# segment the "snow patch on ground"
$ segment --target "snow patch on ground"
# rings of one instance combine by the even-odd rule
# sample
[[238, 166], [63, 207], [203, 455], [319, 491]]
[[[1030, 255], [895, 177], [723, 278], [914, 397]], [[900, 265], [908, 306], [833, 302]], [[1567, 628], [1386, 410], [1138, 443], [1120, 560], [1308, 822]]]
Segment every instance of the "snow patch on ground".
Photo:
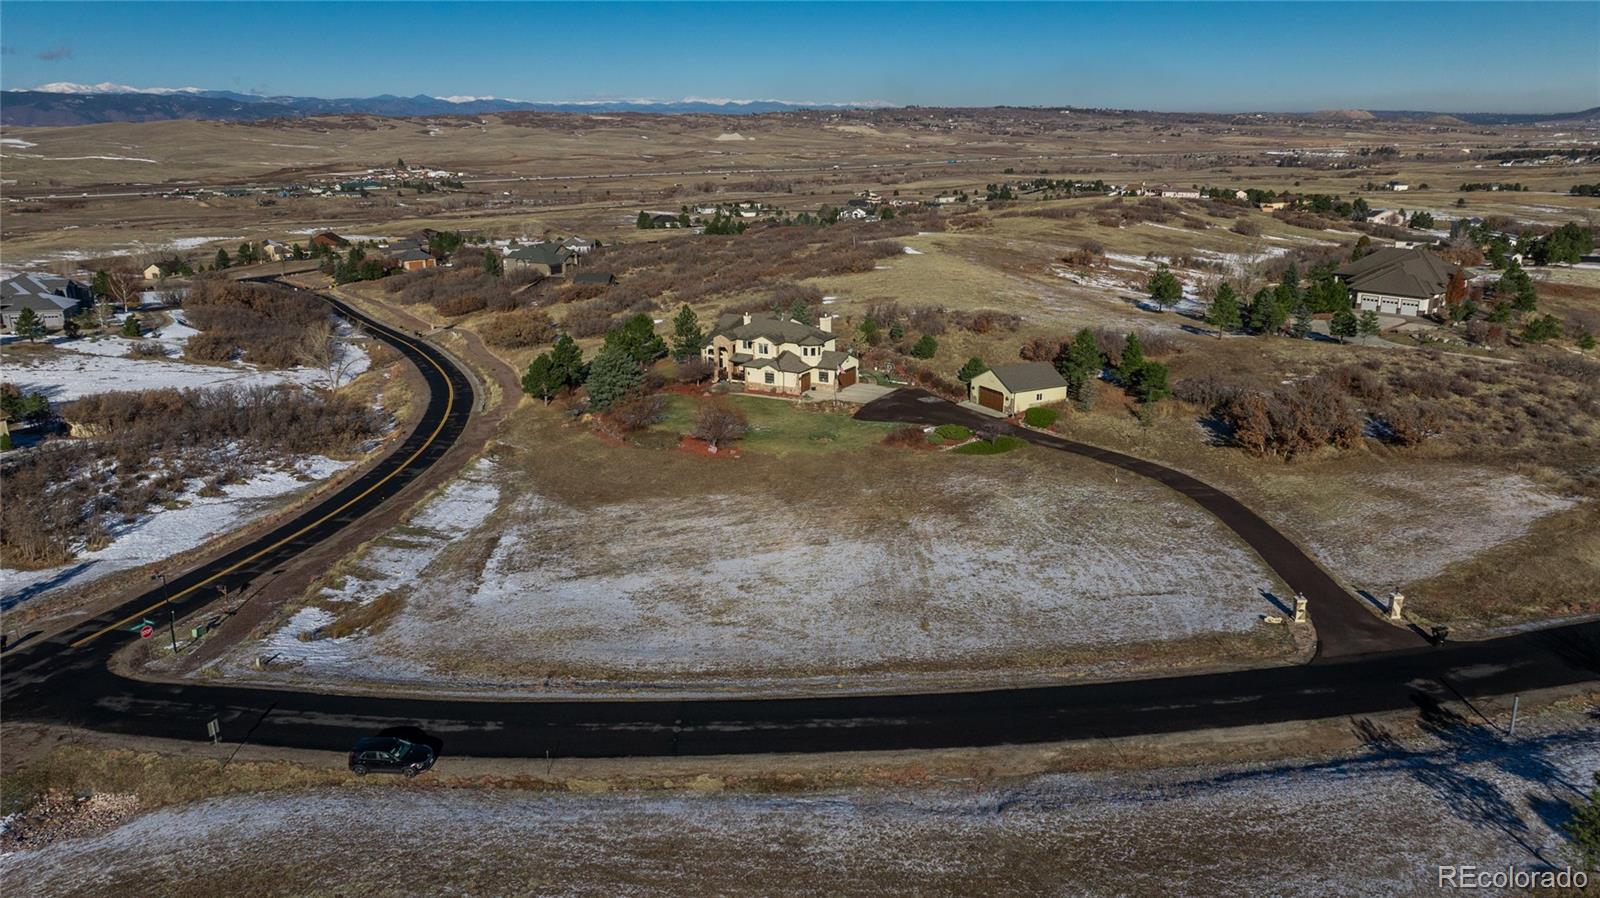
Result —
[[[542, 893], [582, 896], [828, 894], [1164, 896], [1271, 895], [1386, 896], [1436, 894], [1439, 863], [1472, 863], [1484, 871], [1559, 869], [1570, 847], [1555, 827], [1600, 760], [1600, 730], [1590, 725], [1502, 742], [1477, 730], [1416, 744], [1388, 744], [1326, 760], [1177, 768], [1163, 771], [1040, 775], [1002, 784], [890, 789], [854, 788], [793, 795], [660, 793], [588, 796], [499, 789], [342, 788], [232, 796], [153, 811], [100, 834], [0, 856], [0, 874], [17, 894], [98, 898], [186, 893], [255, 894], [268, 882], [275, 894], [368, 894], [400, 897], [451, 894], [522, 894], [536, 881]], [[349, 835], [382, 820], [383, 836], [351, 852]], [[453, 759], [446, 756], [432, 776], [452, 776]], [[419, 856], [427, 859], [427, 876], [416, 874]]]
[[94, 551], [80, 551], [72, 563], [60, 567], [31, 571], [0, 569], [0, 606], [9, 607], [56, 589], [77, 588], [115, 572], [141, 566], [196, 547], [214, 536], [233, 530], [271, 510], [282, 497], [337, 474], [352, 463], [320, 456], [300, 457], [287, 465], [271, 467], [246, 480], [221, 488], [222, 496], [199, 496], [203, 481], [191, 481], [176, 507], [164, 508], [139, 515], [111, 529], [111, 544]]
[[0, 146], [16, 147], [21, 148], [29, 148], [37, 146], [38, 144], [18, 138], [0, 138]]
[[904, 247], [904, 254], [917, 255], [923, 255], [923, 252], [911, 247], [908, 246]]
[[1061, 478], [1037, 494], [1014, 495], [982, 473], [967, 472], [937, 485], [955, 506], [983, 502], [985, 523], [957, 522], [940, 513], [913, 514], [900, 529], [842, 527], [828, 500], [802, 506], [768, 507], [743, 496], [715, 495], [577, 510], [530, 493], [503, 504], [486, 524], [501, 493], [481, 467], [434, 499], [416, 519], [355, 558], [352, 573], [322, 597], [335, 603], [368, 602], [393, 591], [412, 598], [380, 633], [342, 644], [343, 658], [310, 658], [298, 674], [469, 688], [482, 683], [482, 674], [462, 673], [464, 656], [495, 661], [512, 687], [551, 663], [618, 671], [624, 677], [717, 676], [850, 669], [886, 664], [957, 664], [1015, 653], [1248, 631], [1271, 606], [1260, 592], [1280, 589], [1262, 563], [1207, 515], [1150, 484]]

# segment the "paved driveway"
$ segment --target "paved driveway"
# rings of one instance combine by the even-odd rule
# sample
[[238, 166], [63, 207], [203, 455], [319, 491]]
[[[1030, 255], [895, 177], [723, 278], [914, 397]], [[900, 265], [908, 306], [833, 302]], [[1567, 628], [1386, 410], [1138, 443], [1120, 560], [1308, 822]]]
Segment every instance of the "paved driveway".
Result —
[[855, 404], [864, 405], [895, 392], [895, 388], [881, 386], [876, 384], [864, 382], [858, 382], [850, 386], [844, 388], [833, 395], [814, 393], [808, 393], [807, 397], [819, 399], [830, 399]]

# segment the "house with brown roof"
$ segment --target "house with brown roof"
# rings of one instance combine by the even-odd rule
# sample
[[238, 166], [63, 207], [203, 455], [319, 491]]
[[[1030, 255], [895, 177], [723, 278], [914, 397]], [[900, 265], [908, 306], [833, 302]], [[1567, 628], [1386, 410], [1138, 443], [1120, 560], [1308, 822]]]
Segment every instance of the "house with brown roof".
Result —
[[1385, 247], [1337, 269], [1334, 274], [1349, 286], [1354, 307], [1359, 310], [1412, 317], [1436, 313], [1443, 310], [1445, 294], [1451, 277], [1459, 269], [1425, 248]]
[[408, 249], [392, 255], [393, 260], [405, 271], [414, 271], [437, 268], [437, 260], [430, 254], [419, 249]]
[[714, 366], [716, 379], [742, 384], [747, 391], [799, 396], [808, 392], [833, 393], [857, 382], [859, 361], [849, 352], [838, 350], [832, 315], [822, 315], [816, 327], [775, 313], [729, 313], [719, 317], [702, 351], [702, 359]]
[[547, 276], [559, 276], [577, 265], [577, 256], [565, 247], [551, 243], [536, 243], [507, 252], [504, 259], [507, 268], [520, 269], [530, 269]]
[[335, 250], [343, 249], [351, 245], [348, 240], [330, 230], [318, 233], [311, 237], [310, 242], [312, 246]]
[[1005, 415], [1019, 414], [1034, 406], [1067, 401], [1068, 383], [1050, 362], [1037, 361], [996, 366], [972, 378], [968, 385], [969, 400]]

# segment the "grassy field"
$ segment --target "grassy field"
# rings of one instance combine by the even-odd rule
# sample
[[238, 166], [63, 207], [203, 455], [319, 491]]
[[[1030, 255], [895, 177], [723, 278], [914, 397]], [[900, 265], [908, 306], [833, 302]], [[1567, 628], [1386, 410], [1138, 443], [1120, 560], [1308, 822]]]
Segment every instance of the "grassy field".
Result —
[[[736, 446], [742, 452], [759, 453], [783, 456], [795, 453], [830, 453], [860, 450], [880, 442], [894, 426], [880, 423], [859, 421], [842, 412], [816, 410], [782, 399], [734, 395], [723, 400], [746, 416], [750, 431]], [[695, 413], [706, 400], [679, 394], [670, 397], [665, 418], [655, 427], [655, 431], [684, 436], [692, 435]]]

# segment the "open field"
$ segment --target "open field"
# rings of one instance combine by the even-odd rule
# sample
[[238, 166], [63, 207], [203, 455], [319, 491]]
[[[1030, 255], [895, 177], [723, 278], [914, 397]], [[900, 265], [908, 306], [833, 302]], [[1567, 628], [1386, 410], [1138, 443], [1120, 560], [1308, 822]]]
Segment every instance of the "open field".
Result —
[[[804, 790], [743, 790], [720, 777], [702, 776], [689, 789], [608, 795], [605, 781], [573, 782], [565, 794], [500, 788], [441, 788], [436, 784], [326, 783], [327, 776], [251, 766], [238, 777], [280, 776], [272, 791], [179, 803], [37, 847], [13, 844], [0, 858], [0, 876], [33, 896], [156, 894], [176, 890], [202, 898], [212, 895], [519, 893], [590, 895], [723, 894], [904, 894], [1124, 895], [1311, 894], [1404, 896], [1435, 894], [1440, 863], [1543, 870], [1567, 864], [1568, 845], [1557, 830], [1600, 757], [1593, 720], [1555, 727], [1534, 724], [1506, 743], [1484, 727], [1434, 728], [1421, 737], [1397, 736], [1364, 720], [1365, 748], [1322, 760], [1192, 765], [1151, 772], [1061, 773], [998, 781]], [[113, 822], [138, 807], [136, 795], [105, 791], [95, 804]], [[353, 846], [351, 834], [382, 820], [383, 836]]]
[[[257, 656], [276, 657], [274, 679], [453, 689], [493, 686], [519, 690], [626, 689], [649, 682], [704, 689], [824, 682], [850, 673], [855, 684], [1015, 670], [1055, 671], [1068, 676], [1115, 676], [1149, 668], [1288, 657], [1294, 650], [1285, 631], [1258, 623], [1286, 593], [1261, 563], [1204, 513], [1151, 484], [1134, 483], [1090, 462], [1027, 452], [989, 459], [860, 445], [850, 432], [886, 430], [774, 400], [745, 399], [758, 430], [735, 458], [711, 458], [670, 450], [615, 447], [531, 413], [503, 436], [496, 454], [419, 511], [410, 522], [348, 561], [260, 644], [245, 643], [222, 668], [230, 676], [262, 677], [248, 668]], [[607, 469], [604, 481], [577, 474], [579, 466]]]

